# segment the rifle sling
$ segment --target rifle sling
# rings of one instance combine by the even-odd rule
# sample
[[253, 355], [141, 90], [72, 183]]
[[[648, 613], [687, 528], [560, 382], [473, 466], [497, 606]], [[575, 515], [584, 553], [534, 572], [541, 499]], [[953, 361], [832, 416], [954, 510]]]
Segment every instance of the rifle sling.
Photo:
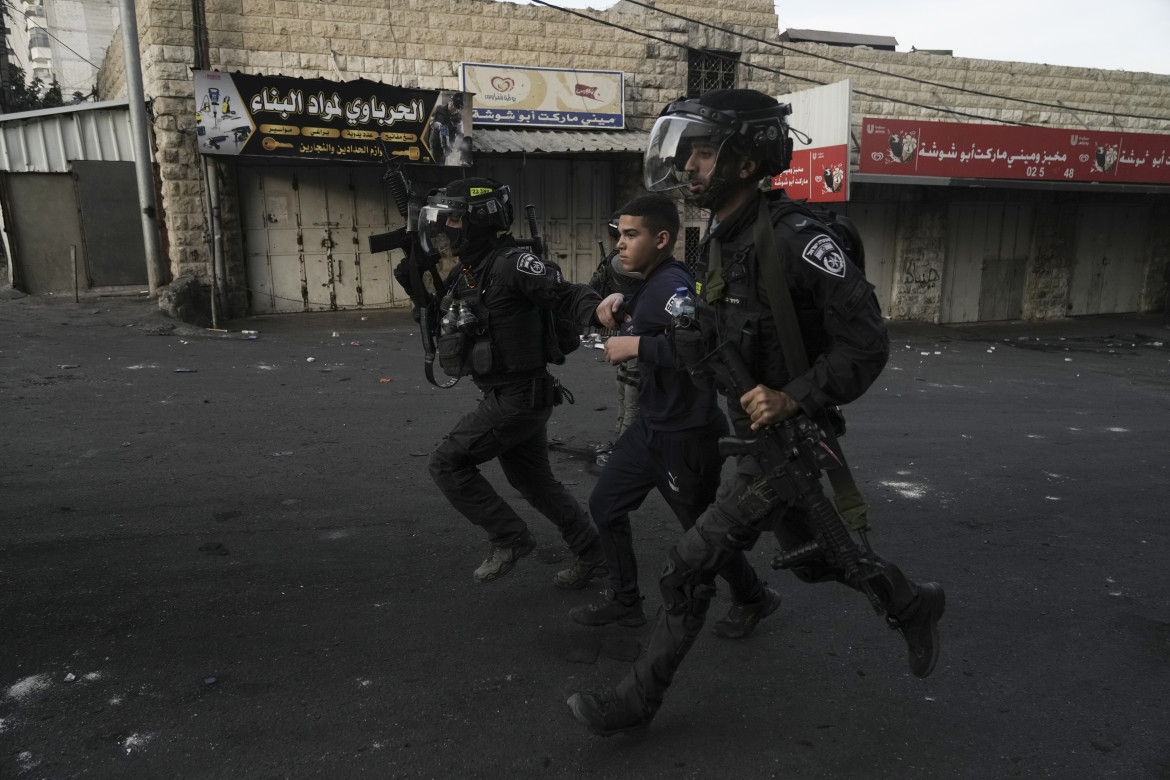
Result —
[[[794, 379], [808, 371], [809, 364], [788, 285], [784, 279], [766, 200], [761, 197], [758, 215], [753, 227], [753, 240], [758, 250], [760, 275], [762, 286], [767, 295], [784, 356], [789, 376]], [[829, 479], [834, 491], [836, 505], [854, 531], [866, 527], [868, 506], [854, 479], [839, 442], [831, 426], [823, 420], [818, 420], [828, 444], [841, 463], [841, 467], [828, 470]]]

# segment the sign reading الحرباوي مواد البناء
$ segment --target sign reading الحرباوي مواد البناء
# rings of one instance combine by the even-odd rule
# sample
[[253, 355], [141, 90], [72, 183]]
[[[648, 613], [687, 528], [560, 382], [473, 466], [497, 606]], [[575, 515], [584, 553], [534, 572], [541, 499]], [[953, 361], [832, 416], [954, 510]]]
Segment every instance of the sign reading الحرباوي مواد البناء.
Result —
[[381, 162], [386, 154], [413, 163], [455, 166], [471, 164], [472, 121], [470, 96], [458, 91], [434, 91], [394, 87], [363, 79], [348, 82], [195, 70], [194, 96], [198, 149], [202, 154]]
[[477, 125], [588, 129], [624, 129], [624, 78], [621, 72], [522, 67], [465, 62], [461, 67], [462, 89], [473, 94], [473, 119]]

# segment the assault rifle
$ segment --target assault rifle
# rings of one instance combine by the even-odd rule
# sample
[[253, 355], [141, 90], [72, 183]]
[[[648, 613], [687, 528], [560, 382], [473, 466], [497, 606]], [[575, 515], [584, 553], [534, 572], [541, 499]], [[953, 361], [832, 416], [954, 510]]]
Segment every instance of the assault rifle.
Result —
[[[779, 551], [770, 563], [774, 569], [786, 569], [812, 561], [825, 560], [845, 573], [848, 584], [864, 592], [880, 615], [886, 612], [869, 581], [880, 573], [864, 533], [860, 535], [867, 555], [863, 555], [834, 504], [825, 494], [821, 481], [822, 471], [846, 467], [828, 443], [820, 426], [802, 411], [783, 421], [766, 426], [751, 437], [726, 436], [719, 439], [719, 450], [725, 456], [752, 455], [761, 466], [766, 483], [777, 498], [791, 505], [808, 518], [814, 538], [794, 549]], [[758, 385], [738, 351], [729, 340], [720, 339], [702, 361], [702, 368], [708, 370], [715, 380], [737, 399]], [[698, 327], [702, 333], [716, 333], [714, 308], [700, 304], [681, 316], [675, 315], [675, 327]]]
[[439, 306], [444, 284], [435, 259], [426, 257], [418, 244], [416, 233], [420, 205], [413, 195], [410, 183], [405, 174], [402, 159], [391, 156], [383, 142], [383, 152], [386, 165], [383, 180], [404, 223], [403, 227], [382, 234], [372, 235], [368, 239], [371, 252], [402, 250], [405, 256], [394, 269], [394, 277], [407, 293], [414, 306], [412, 314], [420, 328], [424, 349], [424, 371], [427, 378], [434, 385], [445, 388], [453, 386], [459, 379], [450, 379], [441, 385], [434, 379], [434, 364], [437, 352], [434, 336], [435, 326], [440, 318]]

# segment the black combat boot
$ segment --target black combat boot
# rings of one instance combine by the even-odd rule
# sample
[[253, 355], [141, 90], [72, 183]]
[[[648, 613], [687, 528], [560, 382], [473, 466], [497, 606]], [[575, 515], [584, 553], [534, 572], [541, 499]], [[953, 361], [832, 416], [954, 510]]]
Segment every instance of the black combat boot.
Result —
[[715, 623], [712, 633], [722, 638], [736, 639], [748, 637], [755, 629], [759, 622], [773, 613], [780, 607], [782, 600], [781, 595], [775, 590], [765, 586], [758, 601], [746, 604], [732, 604], [725, 618]]
[[629, 709], [613, 690], [595, 694], [575, 693], [568, 699], [567, 703], [576, 719], [595, 735], [606, 737], [621, 733], [630, 734], [640, 734], [648, 728], [652, 718], [643, 716]]
[[931, 582], [917, 586], [917, 595], [902, 615], [886, 617], [889, 625], [903, 635], [908, 647], [908, 659], [911, 672], [917, 677], [924, 678], [930, 675], [939, 659], [940, 643], [938, 632], [938, 623], [945, 610], [945, 592], [940, 584]]

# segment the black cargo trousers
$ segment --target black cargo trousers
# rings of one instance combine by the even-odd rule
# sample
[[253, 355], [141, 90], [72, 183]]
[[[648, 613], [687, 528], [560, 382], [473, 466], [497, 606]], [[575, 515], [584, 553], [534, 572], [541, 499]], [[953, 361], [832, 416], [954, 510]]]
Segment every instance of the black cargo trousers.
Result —
[[[654, 717], [675, 674], [699, 634], [715, 591], [713, 581], [732, 557], [753, 547], [764, 532], [773, 531], [783, 549], [789, 549], [814, 539], [815, 529], [804, 512], [783, 502], [762, 478], [763, 469], [752, 455], [737, 456], [734, 469], [724, 475], [715, 500], [668, 552], [668, 561], [659, 582], [664, 604], [648, 646], [615, 690], [628, 709], [645, 717]], [[917, 595], [917, 587], [894, 564], [878, 555], [872, 556], [884, 573], [871, 583], [888, 614], [899, 615], [909, 608]], [[844, 571], [823, 561], [791, 569], [798, 578], [808, 582], [837, 581], [854, 588]]]
[[553, 407], [552, 376], [545, 375], [483, 389], [483, 397], [476, 408], [458, 422], [432, 455], [429, 466], [431, 476], [448, 501], [473, 524], [484, 528], [492, 545], [514, 546], [528, 530], [527, 524], [496, 491], [477, 467], [493, 459], [498, 461], [509, 483], [530, 505], [556, 525], [569, 548], [578, 556], [588, 556], [601, 548], [598, 534], [581, 505], [553, 475], [549, 459], [547, 425]]
[[[675, 431], [655, 431], [640, 413], [618, 440], [591, 494], [590, 512], [599, 531], [609, 567], [609, 585], [621, 603], [630, 603], [640, 595], [629, 513], [639, 508], [651, 490], [656, 488], [670, 507], [685, 531], [690, 529], [715, 498], [720, 481], [723, 457], [718, 448], [718, 439], [728, 434], [728, 424], [722, 415], [704, 427]], [[733, 603], [750, 603], [760, 598], [763, 584], [743, 552], [739, 551], [728, 558], [718, 572], [730, 587]]]

